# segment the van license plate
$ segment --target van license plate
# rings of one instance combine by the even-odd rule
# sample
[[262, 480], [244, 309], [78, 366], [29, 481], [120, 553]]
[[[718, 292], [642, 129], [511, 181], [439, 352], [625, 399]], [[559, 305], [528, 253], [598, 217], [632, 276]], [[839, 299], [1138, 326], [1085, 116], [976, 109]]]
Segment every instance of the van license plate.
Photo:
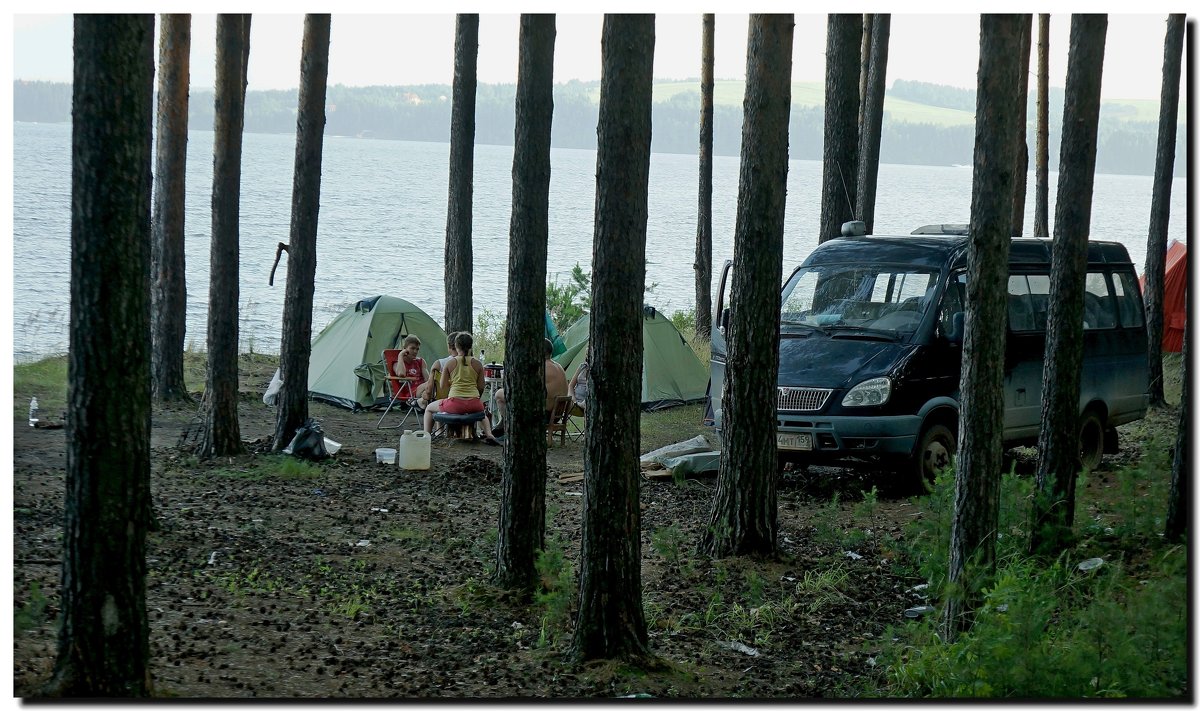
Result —
[[777, 448], [791, 450], [812, 450], [812, 438], [811, 434], [805, 433], [777, 433]]

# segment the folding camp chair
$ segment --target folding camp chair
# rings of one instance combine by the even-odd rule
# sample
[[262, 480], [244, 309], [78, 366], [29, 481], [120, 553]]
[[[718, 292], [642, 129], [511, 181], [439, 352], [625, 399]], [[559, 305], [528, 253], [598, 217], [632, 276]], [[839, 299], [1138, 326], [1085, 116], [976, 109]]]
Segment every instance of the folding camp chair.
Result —
[[573, 413], [577, 411], [577, 406], [570, 394], [557, 397], [547, 425], [547, 444], [552, 446], [554, 434], [559, 434], [560, 446], [564, 446], [567, 438], [576, 439], [579, 435], [572, 435], [569, 430], [573, 429], [579, 433], [579, 427], [573, 424], [572, 419]]
[[564, 419], [567, 430], [565, 434], [566, 438], [572, 441], [577, 441], [585, 437], [585, 424], [582, 426], [578, 420], [585, 420], [586, 408], [584, 403], [572, 399], [572, 404], [567, 413]]
[[[377, 423], [376, 429], [402, 428], [410, 415], [415, 415], [418, 422], [420, 422], [420, 413], [416, 403], [415, 394], [416, 385], [412, 378], [396, 374], [395, 369], [401, 353], [400, 349], [384, 349], [383, 358], [386, 373], [385, 378], [389, 388], [390, 400], [387, 407]], [[382, 426], [382, 422], [398, 401], [404, 409], [404, 414], [399, 423], [391, 426]]]

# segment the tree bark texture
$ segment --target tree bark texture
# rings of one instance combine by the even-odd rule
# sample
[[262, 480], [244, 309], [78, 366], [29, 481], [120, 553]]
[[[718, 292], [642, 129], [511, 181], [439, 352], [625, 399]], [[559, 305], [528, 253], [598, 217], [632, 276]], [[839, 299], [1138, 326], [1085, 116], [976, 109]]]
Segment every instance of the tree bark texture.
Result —
[[288, 267], [281, 334], [280, 367], [283, 383], [279, 393], [273, 449], [279, 451], [287, 447], [298, 429], [308, 417], [308, 379], [312, 332], [312, 310], [317, 262], [317, 243], [327, 82], [331, 21], [330, 14], [307, 14], [305, 18], [302, 44], [291, 218], [288, 252]]
[[821, 211], [818, 240], [822, 243], [840, 236], [842, 223], [855, 219], [854, 213], [857, 178], [859, 135], [858, 126], [860, 58], [863, 22], [860, 14], [829, 14], [827, 24]]
[[699, 193], [695, 263], [696, 311], [696, 335], [706, 341], [711, 338], [712, 312], [711, 284], [712, 278], [712, 184], [714, 57], [715, 20], [713, 14], [705, 13], [702, 19], [700, 134], [699, 155]]
[[1020, 111], [1020, 123], [1018, 129], [1014, 194], [1012, 206], [1012, 235], [1018, 237], [1023, 235], [1023, 225], [1026, 201], [1029, 155], [1027, 136], [1027, 116], [1030, 54], [1032, 26], [1032, 15], [1022, 15], [1020, 58], [1020, 68], [1017, 101]]
[[146, 534], [150, 504], [150, 225], [154, 51], [154, 15], [77, 15], [74, 19], [74, 43], [70, 315], [66, 436], [67, 464], [58, 650], [53, 676], [43, 692], [54, 697], [141, 697], [150, 694], [148, 623], [146, 608]]
[[472, 243], [473, 155], [475, 132], [479, 14], [458, 14], [456, 23], [454, 78], [451, 118], [449, 183], [445, 252], [445, 270], [444, 279], [446, 332], [471, 331], [474, 323], [472, 295], [473, 261]]
[[1032, 551], [1055, 553], [1067, 545], [1073, 523], [1076, 476], [1079, 470], [1079, 408], [1083, 350], [1083, 297], [1087, 267], [1087, 242], [1089, 237], [1100, 100], [1101, 78], [1108, 16], [1100, 14], [1077, 14], [1072, 16], [1055, 218], [1043, 378], [1043, 396], [1039, 436], [1033, 523], [1030, 539]]
[[185, 228], [185, 182], [188, 122], [191, 16], [187, 14], [162, 14], [160, 21], [156, 156], [155, 160], [151, 260], [151, 314], [152, 324], [151, 385], [152, 397], [160, 401], [190, 400], [184, 380], [183, 357], [186, 329]]
[[504, 448], [501, 503], [497, 547], [496, 583], [503, 587], [531, 592], [538, 580], [535, 565], [537, 551], [544, 548], [546, 463], [544, 347], [545, 335], [545, 288], [547, 261], [551, 134], [553, 111], [553, 62], [557, 23], [554, 15], [521, 15], [513, 168], [513, 186], [510, 230], [504, 391], [507, 395], [508, 434]]
[[1179, 543], [1187, 532], [1190, 497], [1189, 444], [1190, 432], [1189, 371], [1187, 325], [1185, 321], [1182, 354], [1182, 384], [1177, 435], [1172, 470], [1172, 474], [1165, 531], [1166, 540]]
[[1049, 139], [1048, 135], [1049, 113], [1049, 85], [1048, 81], [1049, 63], [1049, 31], [1050, 15], [1046, 13], [1038, 14], [1038, 53], [1035, 162], [1035, 202], [1034, 237], [1046, 238], [1050, 236], [1048, 217], [1048, 169]]
[[209, 308], [207, 324], [208, 369], [202, 407], [202, 431], [196, 453], [202, 457], [234, 455], [243, 451], [238, 418], [238, 350], [240, 177], [246, 73], [244, 63], [248, 50], [250, 15], [222, 14], [217, 19], [213, 186]]
[[1184, 14], [1172, 14], [1168, 17], [1164, 51], [1156, 159], [1145, 268], [1144, 306], [1148, 340], [1149, 392], [1151, 406], [1159, 407], [1166, 404], [1163, 387], [1162, 344], [1164, 325], [1163, 300], [1165, 265], [1176, 142], [1181, 66], [1185, 21]]
[[860, 140], [856, 198], [856, 216], [865, 222], [867, 234], [873, 234], [873, 218], [876, 199], [880, 149], [890, 33], [890, 14], [875, 14], [870, 24], [871, 29], [869, 73], [866, 85], [865, 101], [862, 108], [863, 118]]
[[641, 598], [640, 505], [640, 392], [643, 349], [642, 326], [651, 130], [652, 79], [655, 32], [653, 15], [605, 15], [602, 33], [602, 68], [598, 130], [596, 203], [593, 248], [592, 305], [589, 334], [592, 393], [586, 404], [586, 447], [579, 599], [573, 650], [578, 659], [619, 658], [635, 660], [648, 655], [648, 640]]
[[871, 62], [874, 14], [866, 13], [862, 15], [863, 27], [860, 54], [859, 95], [858, 129], [860, 138], [864, 132], [865, 108]]
[[735, 224], [733, 269], [730, 302], [731, 314], [725, 397], [725, 447], [721, 458], [710, 523], [699, 548], [715, 557], [750, 554], [771, 555], [776, 551], [777, 507], [776, 401], [779, 343], [778, 327], [788, 153], [793, 15], [753, 15], [750, 20], [738, 204]]
[[967, 315], [960, 384], [959, 444], [956, 460], [955, 503], [951, 532], [948, 579], [951, 586], [944, 608], [943, 629], [950, 638], [967, 624], [963, 611], [972, 604], [971, 596], [995, 568], [995, 536], [999, 512], [999, 488], [1002, 464], [1003, 368], [1006, 337], [1008, 257], [1011, 231], [1011, 211], [1018, 126], [1023, 114], [1013, 100], [1019, 79], [1020, 15], [981, 15], [981, 21], [972, 197], [967, 262]]

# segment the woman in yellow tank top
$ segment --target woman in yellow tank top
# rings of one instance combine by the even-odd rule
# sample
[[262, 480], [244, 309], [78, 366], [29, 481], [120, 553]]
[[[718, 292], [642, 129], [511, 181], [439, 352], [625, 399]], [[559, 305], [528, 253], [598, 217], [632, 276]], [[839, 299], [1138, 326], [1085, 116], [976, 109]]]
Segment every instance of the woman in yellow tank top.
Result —
[[[439, 412], [450, 414], [470, 414], [484, 411], [484, 406], [480, 398], [484, 385], [484, 370], [481, 362], [472, 356], [473, 338], [469, 332], [459, 332], [455, 338], [454, 357], [443, 370], [441, 376], [441, 388], [448, 388], [447, 398], [432, 403], [426, 408], [424, 418], [424, 428], [427, 433], [432, 431], [434, 413]], [[489, 420], [485, 416], [481, 421], [485, 442], [494, 445], [500, 444], [492, 434]]]

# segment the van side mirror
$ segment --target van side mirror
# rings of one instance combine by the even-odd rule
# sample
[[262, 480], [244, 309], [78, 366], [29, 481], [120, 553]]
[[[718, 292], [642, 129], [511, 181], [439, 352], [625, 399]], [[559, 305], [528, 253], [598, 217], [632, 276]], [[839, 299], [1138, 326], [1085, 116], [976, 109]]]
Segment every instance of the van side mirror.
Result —
[[719, 328], [723, 333], [727, 331], [730, 317], [730, 309], [727, 307], [721, 311], [719, 322]]

